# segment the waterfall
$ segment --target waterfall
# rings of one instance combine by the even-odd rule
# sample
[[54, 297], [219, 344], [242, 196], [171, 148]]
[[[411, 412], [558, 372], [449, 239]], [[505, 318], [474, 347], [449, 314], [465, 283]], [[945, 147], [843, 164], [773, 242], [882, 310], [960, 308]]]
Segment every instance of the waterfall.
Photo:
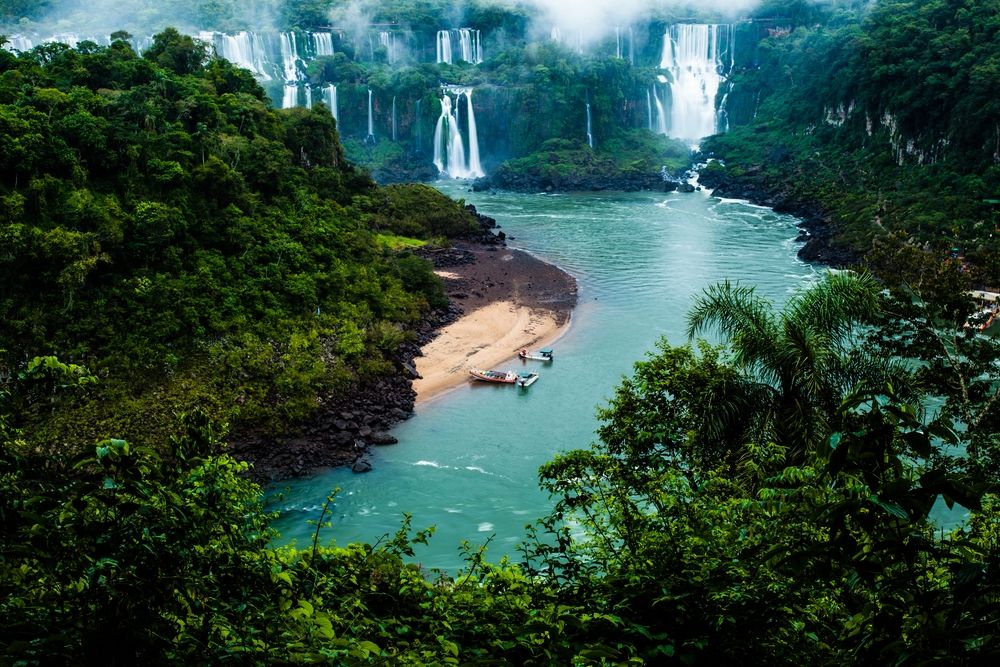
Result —
[[296, 36], [294, 32], [284, 32], [280, 34], [280, 39], [284, 86], [282, 108], [290, 108], [296, 106], [298, 102], [298, 87], [299, 71], [297, 65], [297, 59]]
[[326, 103], [329, 108], [334, 119], [338, 121], [338, 127], [339, 125], [337, 90], [336, 85], [328, 84], [325, 88]]
[[435, 128], [433, 163], [440, 173], [455, 177], [460, 166], [464, 172], [464, 150], [458, 151], [457, 155], [453, 153], [453, 135], [461, 146], [461, 138], [459, 133], [454, 131], [454, 118], [452, 114], [452, 102], [446, 91], [441, 98], [441, 112]]
[[391, 64], [395, 62], [396, 58], [395, 49], [395, 43], [394, 34], [388, 31], [380, 31], [378, 35], [379, 42], [381, 46], [385, 47], [387, 55], [387, 62]]
[[561, 42], [561, 31], [559, 27], [553, 27], [550, 32], [550, 36], [551, 40], [557, 43]]
[[8, 38], [9, 40], [7, 44], [5, 44], [3, 48], [8, 50], [25, 52], [30, 50], [33, 46], [32, 40], [21, 35], [13, 35]]
[[[451, 88], [445, 90], [441, 99], [442, 111], [435, 128], [434, 139], [434, 154], [433, 161], [439, 172], [453, 178], [472, 178], [484, 176], [480, 162], [477, 132], [474, 112], [471, 99], [472, 88]], [[469, 156], [466, 162], [464, 143], [458, 126], [457, 105], [453, 112], [452, 101], [449, 92], [456, 94], [456, 104], [462, 95], [466, 95], [469, 135]]]
[[372, 91], [369, 87], [368, 92], [368, 131], [365, 142], [370, 143], [374, 143], [375, 139], [374, 132], [373, 109], [373, 98]]
[[452, 64], [452, 51], [450, 30], [439, 30], [437, 34], [437, 58], [435, 62]]
[[397, 137], [397, 122], [396, 99], [395, 94], [392, 99], [392, 141], [396, 143]]
[[467, 108], [469, 140], [469, 170], [468, 177], [474, 178], [481, 177], [485, 175], [480, 163], [477, 129], [473, 107], [471, 99], [472, 88], [463, 90], [467, 100]]
[[322, 33], [310, 33], [313, 41], [315, 53], [317, 57], [328, 56], [332, 56], [334, 53], [332, 37], [331, 33], [326, 32]]
[[305, 102], [305, 106], [308, 110], [312, 108], [312, 87], [308, 84], [304, 84]]
[[631, 65], [635, 66], [634, 47], [634, 35], [632, 26], [629, 26], [629, 60]]
[[459, 29], [460, 50], [462, 54], [461, 59], [473, 64], [478, 64], [482, 62], [482, 53], [480, 35], [480, 30], [466, 28]]
[[593, 140], [591, 122], [591, 110], [589, 100], [586, 103], [586, 130], [588, 146], [593, 150]]
[[665, 108], [659, 97], [656, 85], [653, 83], [652, 90], [652, 96], [656, 111], [656, 125], [654, 131], [660, 134], [669, 134], [668, 129], [669, 125]]
[[212, 45], [219, 56], [238, 66], [252, 71], [254, 75], [262, 80], [269, 81], [271, 77], [268, 72], [266, 56], [267, 52], [264, 42], [261, 36], [251, 32], [242, 31], [231, 34], [204, 31], [199, 33], [199, 39]]
[[725, 34], [731, 64], [733, 62], [732, 47], [732, 31], [729, 26], [714, 24], [674, 24], [665, 34], [660, 68], [669, 71], [672, 76], [670, 121], [667, 134], [674, 137], [694, 141], [717, 132], [716, 99], [724, 74], [722, 38]]
[[616, 26], [615, 28], [616, 46], [616, 58], [621, 59], [622, 57], [622, 47], [621, 40], [620, 27]]

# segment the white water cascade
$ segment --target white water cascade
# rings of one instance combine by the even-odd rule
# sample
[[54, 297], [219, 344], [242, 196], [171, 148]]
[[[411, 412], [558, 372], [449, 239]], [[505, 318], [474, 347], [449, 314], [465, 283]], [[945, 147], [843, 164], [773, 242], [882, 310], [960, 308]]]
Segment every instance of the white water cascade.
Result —
[[475, 178], [482, 177], [486, 174], [481, 167], [476, 123], [474, 111], [471, 98], [472, 88], [467, 88], [462, 91], [466, 97], [467, 103], [468, 128], [469, 138], [469, 178]]
[[334, 53], [332, 34], [327, 32], [320, 32], [318, 33], [311, 33], [316, 56], [332, 56]]
[[[433, 161], [439, 172], [452, 178], [463, 179], [480, 177], [485, 175], [480, 162], [476, 123], [471, 98], [471, 88], [452, 88], [444, 90], [441, 100], [442, 111], [435, 128], [434, 139], [434, 154]], [[469, 155], [466, 161], [465, 147], [458, 124], [457, 103], [462, 95], [466, 95], [469, 138]], [[456, 106], [454, 110], [449, 92], [453, 92], [456, 97]]]
[[450, 30], [440, 30], [437, 34], [437, 48], [436, 63], [452, 64], [452, 51]]
[[373, 112], [373, 96], [372, 91], [369, 87], [368, 92], [368, 123], [367, 127], [368, 131], [365, 141], [368, 143], [375, 143]]
[[231, 34], [204, 31], [199, 33], [199, 39], [212, 45], [219, 56], [241, 67], [252, 71], [255, 76], [266, 82], [272, 79], [268, 72], [267, 49], [262, 36], [252, 32], [242, 31]]
[[483, 62], [480, 35], [480, 31], [466, 28], [461, 28], [459, 32], [460, 47], [462, 60], [474, 64], [479, 64]]
[[396, 62], [395, 34], [389, 31], [380, 31], [378, 34], [379, 44], [386, 49], [387, 58], [387, 62], [391, 64]]
[[588, 146], [593, 150], [593, 139], [591, 121], [591, 107], [588, 99], [586, 103], [586, 130]]
[[299, 70], [297, 64], [298, 58], [296, 44], [296, 36], [294, 32], [282, 32], [280, 36], [281, 51], [284, 85], [282, 108], [290, 108], [296, 106], [298, 101], [298, 90]]
[[326, 103], [334, 119], [339, 122], [338, 108], [337, 89], [336, 85], [328, 84], [324, 90]]
[[396, 100], [396, 96], [393, 96], [392, 101], [392, 126], [391, 130], [392, 141], [396, 143], [397, 137], [397, 117]]
[[[733, 62], [733, 27], [728, 25], [710, 24], [676, 24], [665, 33], [660, 68], [669, 71], [672, 77], [669, 121], [665, 133], [677, 138], [695, 142], [718, 131], [716, 100], [720, 85]], [[723, 55], [728, 55], [727, 63], [723, 63]]]
[[655, 126], [651, 129], [655, 132], [666, 135], [670, 134], [669, 129], [669, 124], [665, 107], [659, 96], [658, 90], [655, 83], [652, 87], [652, 99], [655, 106], [656, 115]]

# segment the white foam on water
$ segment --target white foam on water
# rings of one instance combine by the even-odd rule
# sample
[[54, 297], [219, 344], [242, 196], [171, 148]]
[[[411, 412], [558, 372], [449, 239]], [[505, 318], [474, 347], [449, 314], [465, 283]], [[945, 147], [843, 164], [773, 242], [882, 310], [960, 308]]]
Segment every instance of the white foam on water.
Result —
[[478, 532], [488, 532], [494, 530], [494, 524], [487, 522], [481, 522], [478, 526]]

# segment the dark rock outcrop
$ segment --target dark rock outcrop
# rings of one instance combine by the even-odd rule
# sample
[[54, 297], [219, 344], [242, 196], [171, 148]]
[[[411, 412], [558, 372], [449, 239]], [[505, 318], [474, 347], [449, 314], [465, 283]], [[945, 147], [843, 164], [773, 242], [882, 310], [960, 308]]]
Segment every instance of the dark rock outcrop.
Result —
[[782, 185], [773, 186], [752, 177], [734, 179], [721, 170], [707, 170], [699, 175], [699, 183], [708, 188], [713, 189], [715, 196], [738, 199], [745, 199], [756, 204], [770, 207], [778, 212], [792, 215], [800, 219], [798, 225], [801, 231], [797, 240], [804, 242], [797, 255], [804, 261], [842, 268], [858, 265], [861, 261], [860, 253], [837, 242], [838, 228], [832, 217], [815, 202], [805, 201], [793, 195]]

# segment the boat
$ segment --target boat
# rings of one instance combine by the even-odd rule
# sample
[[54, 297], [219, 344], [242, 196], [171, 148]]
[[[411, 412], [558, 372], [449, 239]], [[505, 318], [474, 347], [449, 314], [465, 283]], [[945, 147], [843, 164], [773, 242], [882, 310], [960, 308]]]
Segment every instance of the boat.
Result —
[[519, 358], [526, 360], [532, 360], [550, 362], [553, 360], [553, 350], [549, 348], [545, 348], [534, 352], [530, 352], [526, 349], [522, 349], [518, 354]]
[[479, 380], [489, 382], [507, 384], [513, 384], [518, 381], [519, 375], [513, 371], [482, 370], [473, 368], [468, 370], [472, 377]]
[[536, 372], [529, 372], [527, 373], [521, 373], [518, 377], [516, 384], [522, 388], [526, 388], [538, 380], [539, 374]]

